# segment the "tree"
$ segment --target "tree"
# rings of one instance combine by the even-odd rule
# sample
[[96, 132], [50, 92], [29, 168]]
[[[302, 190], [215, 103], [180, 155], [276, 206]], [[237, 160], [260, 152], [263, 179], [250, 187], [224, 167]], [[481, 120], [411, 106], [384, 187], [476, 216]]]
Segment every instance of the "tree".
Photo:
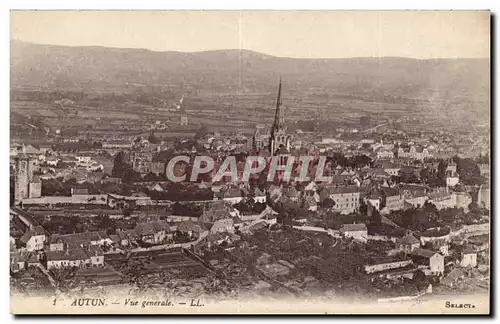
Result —
[[206, 126], [204, 125], [199, 128], [194, 137], [194, 139], [200, 139], [204, 137], [208, 132], [208, 130]]
[[321, 207], [331, 209], [329, 208], [333, 208], [335, 205], [335, 201], [332, 199], [328, 197], [329, 198], [325, 198], [321, 203]]
[[365, 215], [367, 215], [368, 211], [368, 207], [366, 203], [362, 198], [360, 201], [360, 203], [359, 210], [360, 214]]
[[148, 138], [148, 141], [153, 144], [159, 144], [161, 142], [159, 138], [153, 133], [155, 132], [151, 132], [151, 133]]
[[477, 202], [471, 202], [468, 206], [469, 211], [473, 213], [475, 213], [479, 211], [479, 204], [478, 206]]
[[113, 234], [115, 234], [116, 230], [116, 222], [115, 220], [110, 218], [109, 215], [100, 215], [98, 219], [99, 223], [98, 224], [98, 228], [106, 230], [106, 232], [108, 235]]
[[15, 181], [13, 176], [11, 176], [10, 179], [10, 206], [13, 206], [15, 202]]
[[430, 282], [423, 271], [419, 269], [418, 269], [414, 272], [412, 280], [413, 284], [417, 287], [418, 291], [420, 291], [424, 290], [428, 287]]
[[429, 182], [429, 177], [430, 179], [431, 174], [428, 168], [424, 168], [420, 170], [420, 178], [422, 182], [423, 183], [425, 184]]
[[458, 159], [457, 170], [461, 182], [468, 185], [481, 185], [481, 177], [480, 170], [477, 164], [471, 159]]
[[439, 162], [438, 166], [437, 175], [438, 178], [443, 181], [446, 181], [446, 173], [447, 165], [446, 163], [442, 158]]
[[374, 209], [374, 210], [370, 219], [370, 224], [374, 224], [373, 225], [377, 233], [379, 233], [382, 225], [382, 219], [380, 214], [378, 210]]
[[129, 174], [133, 171], [132, 166], [128, 161], [128, 158], [125, 152], [121, 151], [116, 154], [113, 164], [112, 175], [113, 177], [122, 178], [122, 179], [131, 175]]

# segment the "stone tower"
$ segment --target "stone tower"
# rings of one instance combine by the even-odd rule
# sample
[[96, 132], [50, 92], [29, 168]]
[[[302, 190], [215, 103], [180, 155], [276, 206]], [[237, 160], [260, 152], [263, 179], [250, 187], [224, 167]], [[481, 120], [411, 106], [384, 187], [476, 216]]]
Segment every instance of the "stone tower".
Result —
[[15, 164], [15, 201], [18, 202], [23, 199], [29, 198], [29, 184], [33, 177], [34, 166], [31, 160], [28, 155], [21, 153], [16, 157]]

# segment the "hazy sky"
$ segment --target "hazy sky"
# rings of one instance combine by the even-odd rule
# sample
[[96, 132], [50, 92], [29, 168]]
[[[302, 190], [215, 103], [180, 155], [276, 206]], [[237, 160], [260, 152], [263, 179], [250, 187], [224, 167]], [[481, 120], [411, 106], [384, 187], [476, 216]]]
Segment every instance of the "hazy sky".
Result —
[[114, 47], [141, 48], [156, 50], [195, 51], [244, 48], [276, 56], [314, 58], [399, 56], [419, 58], [454, 57], [489, 57], [490, 27], [489, 12], [455, 11], [310, 11], [173, 11], [167, 12], [133, 11], [32, 11], [28, 12], [11, 12], [11, 37], [18, 40], [46, 44], [71, 45], [97, 45]]

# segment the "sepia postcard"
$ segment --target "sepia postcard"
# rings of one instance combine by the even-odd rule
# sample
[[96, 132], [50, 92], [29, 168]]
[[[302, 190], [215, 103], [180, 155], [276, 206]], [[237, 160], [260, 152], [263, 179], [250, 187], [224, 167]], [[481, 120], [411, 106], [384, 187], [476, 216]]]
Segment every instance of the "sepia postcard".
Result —
[[490, 314], [490, 11], [27, 11], [10, 11], [10, 310], [16, 314]]

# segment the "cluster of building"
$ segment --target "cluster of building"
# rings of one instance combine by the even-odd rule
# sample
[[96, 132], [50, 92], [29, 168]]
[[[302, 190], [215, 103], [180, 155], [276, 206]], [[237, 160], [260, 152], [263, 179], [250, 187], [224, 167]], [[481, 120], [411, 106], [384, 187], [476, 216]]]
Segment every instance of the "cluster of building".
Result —
[[[282, 90], [280, 81], [274, 122], [269, 130], [258, 126], [251, 138], [242, 135], [224, 136], [210, 131], [189, 142], [185, 150], [193, 154], [203, 152], [212, 156], [218, 161], [228, 154], [253, 153], [267, 158], [276, 157], [285, 160], [291, 156], [330, 156], [323, 174], [333, 179], [326, 183], [317, 181], [277, 183], [260, 188], [247, 182], [224, 179], [217, 183], [190, 184], [200, 189], [213, 191], [213, 199], [176, 202], [198, 207], [199, 213], [170, 214], [165, 218], [138, 222], [134, 228], [117, 228], [111, 235], [104, 230], [61, 235], [48, 232], [20, 208], [11, 208], [11, 219], [18, 219], [24, 226], [22, 235], [15, 238], [11, 236], [11, 270], [18, 271], [34, 265], [43, 269], [82, 267], [105, 267], [108, 253], [122, 253], [159, 246], [187, 247], [202, 257], [205, 251], [222, 246], [231, 247], [244, 235], [251, 235], [279, 223], [277, 219], [289, 210], [300, 210], [303, 218], [313, 218], [325, 211], [338, 216], [359, 213], [364, 205], [369, 216], [376, 211], [383, 215], [400, 210], [420, 208], [427, 203], [433, 204], [437, 209], [458, 208], [467, 213], [470, 204], [476, 200], [481, 207], [489, 208], [489, 186], [476, 187], [479, 196], [473, 197], [462, 188], [456, 165], [449, 159], [445, 174], [445, 185], [441, 187], [430, 186], [420, 179], [422, 169], [434, 174], [438, 172], [439, 164], [428, 159], [443, 154], [443, 148], [435, 143], [408, 138], [388, 140], [384, 138], [362, 138], [348, 140], [338, 137], [307, 141], [293, 136], [288, 130], [282, 107]], [[145, 181], [139, 185], [129, 185], [135, 193], [121, 194], [106, 192], [92, 195], [85, 189], [73, 188], [70, 197], [42, 197], [42, 180], [61, 177], [74, 177], [79, 169], [84, 175], [84, 181], [88, 181], [90, 175], [106, 169], [92, 154], [55, 152], [49, 147], [14, 145], [11, 152], [14, 181], [15, 203], [23, 206], [68, 204], [89, 209], [105, 207], [116, 210], [135, 210], [135, 215], [117, 215], [122, 218], [134, 217], [154, 207], [171, 209], [175, 202], [155, 199], [147, 195], [143, 190], [161, 192], [169, 190], [166, 181]], [[421, 269], [426, 275], [441, 277], [447, 274], [446, 257], [455, 254], [457, 262], [448, 266], [471, 268], [478, 267], [478, 256], [484, 258], [488, 247], [482, 236], [473, 233], [490, 231], [487, 222], [472, 230], [468, 227], [446, 231], [437, 229], [422, 233], [405, 231], [404, 235], [385, 236], [369, 234], [366, 224], [346, 221], [337, 231], [325, 226], [299, 226], [294, 223], [295, 230], [310, 230], [326, 233], [336, 238], [353, 240], [365, 244], [379, 240], [389, 242], [392, 247], [363, 266], [367, 275], [391, 279], [412, 278], [416, 270]], [[175, 147], [164, 143], [152, 143], [145, 139], [130, 139], [129, 143], [105, 141], [100, 149], [110, 153], [126, 150], [133, 169], [143, 175], [151, 174], [164, 175], [168, 161], [158, 157], [164, 151]], [[334, 160], [333, 151], [344, 153], [344, 157], [366, 156], [370, 162], [350, 166]], [[411, 178], [417, 183], [399, 182], [395, 178]], [[489, 176], [489, 167], [485, 165], [479, 169], [484, 175]], [[238, 163], [238, 172], [244, 164]]]

